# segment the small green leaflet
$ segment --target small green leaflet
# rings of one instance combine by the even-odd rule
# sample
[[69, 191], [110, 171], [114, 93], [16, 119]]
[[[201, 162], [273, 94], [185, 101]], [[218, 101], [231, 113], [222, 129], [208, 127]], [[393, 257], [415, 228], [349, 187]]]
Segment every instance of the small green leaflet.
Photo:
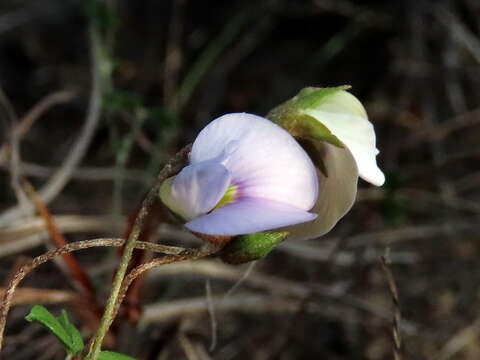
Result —
[[60, 316], [56, 317], [52, 314], [44, 307], [36, 304], [31, 310], [29, 314], [25, 317], [28, 322], [37, 322], [48, 328], [65, 346], [67, 353], [72, 356], [75, 356], [83, 350], [84, 346], [83, 340], [80, 333], [72, 323], [71, 323], [65, 310], [62, 311]]
[[114, 352], [110, 351], [101, 351], [98, 357], [98, 360], [137, 360], [129, 356]]

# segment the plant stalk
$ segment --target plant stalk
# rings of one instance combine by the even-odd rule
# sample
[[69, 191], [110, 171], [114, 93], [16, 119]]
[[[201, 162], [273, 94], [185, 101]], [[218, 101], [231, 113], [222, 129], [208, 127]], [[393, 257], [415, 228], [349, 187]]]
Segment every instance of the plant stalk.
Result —
[[143, 201], [142, 206], [126, 243], [118, 270], [114, 278], [110, 295], [106, 305], [104, 313], [101, 320], [100, 325], [92, 341], [87, 355], [84, 360], [97, 360], [100, 352], [103, 341], [113, 320], [116, 304], [119, 296], [120, 290], [128, 268], [131, 257], [137, 241], [140, 235], [146, 218], [152, 205], [157, 198], [159, 189], [164, 180], [168, 177], [176, 173], [183, 165], [190, 150], [191, 146], [186, 146], [166, 165], [160, 173], [155, 183]]

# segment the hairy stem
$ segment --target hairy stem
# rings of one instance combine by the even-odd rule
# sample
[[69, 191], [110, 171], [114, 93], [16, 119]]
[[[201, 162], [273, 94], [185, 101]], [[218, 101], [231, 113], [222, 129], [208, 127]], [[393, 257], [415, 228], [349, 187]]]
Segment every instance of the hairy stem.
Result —
[[112, 289], [103, 314], [99, 328], [92, 341], [87, 355], [85, 360], [96, 360], [101, 350], [102, 343], [113, 320], [114, 312], [122, 284], [125, 277], [132, 254], [143, 227], [144, 222], [152, 205], [157, 197], [160, 186], [165, 179], [179, 171], [184, 164], [191, 147], [190, 144], [180, 151], [161, 171], [155, 183], [145, 198], [125, 246], [119, 267], [113, 281]]

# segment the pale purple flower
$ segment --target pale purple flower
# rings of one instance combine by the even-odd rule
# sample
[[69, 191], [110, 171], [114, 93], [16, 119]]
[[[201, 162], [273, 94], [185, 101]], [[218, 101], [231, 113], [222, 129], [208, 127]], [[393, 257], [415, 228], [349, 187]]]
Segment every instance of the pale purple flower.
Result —
[[308, 211], [315, 205], [318, 193], [318, 181], [315, 167], [307, 154], [291, 135], [279, 126], [264, 118], [246, 113], [234, 113], [222, 116], [214, 120], [203, 129], [195, 140], [190, 155], [190, 163], [176, 176], [166, 180], [162, 186], [160, 195], [164, 203], [175, 213], [186, 221], [185, 226], [191, 231], [205, 234], [230, 236], [253, 233], [289, 226], [314, 220], [317, 215]]

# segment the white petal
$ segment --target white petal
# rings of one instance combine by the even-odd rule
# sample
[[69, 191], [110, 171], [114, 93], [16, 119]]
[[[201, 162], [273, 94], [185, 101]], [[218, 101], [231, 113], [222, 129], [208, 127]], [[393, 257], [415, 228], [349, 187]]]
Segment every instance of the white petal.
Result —
[[225, 115], [213, 121], [200, 132], [193, 145], [190, 159], [192, 164], [221, 156], [228, 149], [229, 154], [223, 163], [232, 175], [232, 182], [240, 188], [240, 196], [253, 197], [268, 199], [290, 205], [303, 210], [309, 210], [314, 204], [317, 197], [318, 186], [314, 166], [306, 153], [289, 133], [270, 121], [255, 115], [243, 113]]
[[218, 235], [231, 236], [254, 233], [299, 223], [312, 220], [316, 217], [316, 215], [300, 209], [281, 203], [265, 199], [245, 198], [215, 210], [209, 214], [194, 219], [185, 225], [188, 229], [192, 231], [209, 235]]
[[355, 200], [357, 190], [358, 174], [357, 166], [350, 152], [346, 149], [342, 149], [326, 143], [319, 143], [315, 145], [320, 153], [321, 152], [325, 168], [327, 169], [328, 177], [319, 170], [317, 172], [319, 179], [319, 195], [315, 205], [311, 211], [319, 215], [314, 221], [292, 226], [285, 229], [285, 231], [290, 231], [289, 240], [302, 240], [316, 238], [330, 231], [339, 220], [349, 211]]
[[217, 204], [225, 193], [231, 181], [231, 176], [228, 170], [221, 164], [214, 161], [206, 161], [186, 166], [174, 179], [168, 179], [162, 186], [160, 193], [163, 202], [173, 211], [187, 220], [203, 215], [212, 210]]
[[336, 95], [329, 98], [320, 106], [321, 110], [308, 109], [304, 111], [307, 115], [314, 117], [330, 130], [351, 152], [357, 164], [360, 176], [365, 180], [375, 185], [379, 186], [383, 184], [385, 180], [385, 176], [378, 167], [376, 161], [376, 156], [379, 152], [376, 148], [376, 138], [373, 126], [369, 121], [366, 112], [362, 105], [354, 96], [347, 92], [342, 91]]

